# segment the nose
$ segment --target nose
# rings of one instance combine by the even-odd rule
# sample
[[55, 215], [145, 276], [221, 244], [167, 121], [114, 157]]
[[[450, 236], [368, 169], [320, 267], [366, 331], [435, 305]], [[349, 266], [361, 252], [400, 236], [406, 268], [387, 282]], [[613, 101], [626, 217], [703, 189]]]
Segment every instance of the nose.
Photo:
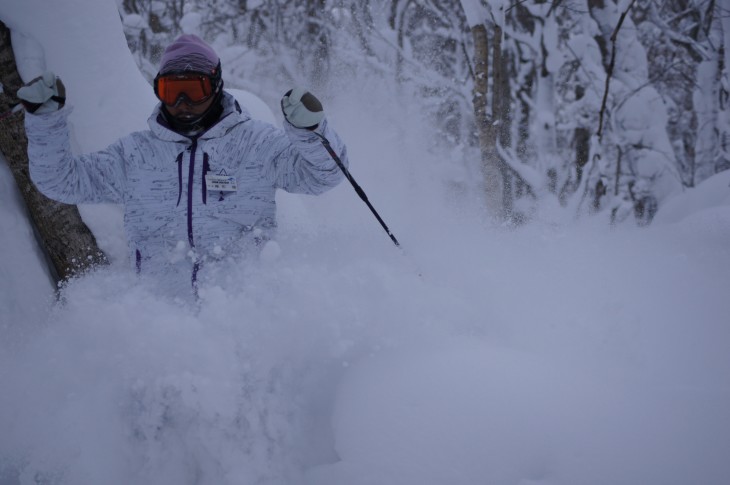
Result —
[[191, 103], [189, 98], [183, 93], [181, 93], [176, 100], [174, 105], [173, 106], [174, 108], [178, 108], [183, 104], [188, 107], [192, 107], [195, 106]]

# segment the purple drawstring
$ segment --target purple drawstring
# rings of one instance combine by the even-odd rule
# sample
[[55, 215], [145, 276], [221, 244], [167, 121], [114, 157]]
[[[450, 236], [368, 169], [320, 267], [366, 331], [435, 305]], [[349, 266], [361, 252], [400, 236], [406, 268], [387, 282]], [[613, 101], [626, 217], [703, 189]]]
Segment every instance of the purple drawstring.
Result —
[[176, 160], [178, 167], [178, 173], [179, 191], [178, 198], [176, 206], [179, 206], [180, 200], [181, 202], [182, 184], [182, 165], [183, 153], [185, 152], [181, 152], [178, 156]]

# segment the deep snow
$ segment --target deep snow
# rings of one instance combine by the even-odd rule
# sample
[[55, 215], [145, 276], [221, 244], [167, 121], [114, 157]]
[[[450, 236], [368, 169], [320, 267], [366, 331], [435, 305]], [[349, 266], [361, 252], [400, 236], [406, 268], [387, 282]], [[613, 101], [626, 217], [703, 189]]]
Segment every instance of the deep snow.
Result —
[[[319, 198], [281, 197], [279, 247], [255, 263], [229, 269], [217, 285], [205, 288], [199, 313], [156, 296], [154, 281], [139, 280], [127, 271], [114, 206], [85, 210], [114, 264], [68, 284], [53, 305], [49, 286], [5, 171], [1, 172], [3, 243], [14, 257], [2, 260], [0, 347], [0, 483], [137, 484], [314, 484], [318, 485], [539, 484], [725, 484], [730, 482], [730, 324], [730, 210], [728, 173], [721, 174], [666, 204], [652, 227], [609, 229], [589, 219], [572, 224], [537, 222], [520, 229], [497, 228], [482, 219], [474, 197], [443, 188], [442, 174], [459, 169], [458, 155], [428, 144], [414, 107], [394, 99], [389, 87], [363, 80], [348, 93], [331, 93], [327, 111], [348, 144], [354, 174], [407, 251], [396, 250], [349, 186], [344, 184]], [[133, 73], [113, 1], [75, 0], [60, 6], [31, 0], [0, 6], [0, 20], [34, 37], [69, 87], [78, 149], [96, 149], [131, 130], [143, 128], [152, 103], [150, 87]], [[101, 87], [111, 78], [126, 90], [112, 98]], [[38, 51], [26, 46], [26, 61], [30, 70]]]

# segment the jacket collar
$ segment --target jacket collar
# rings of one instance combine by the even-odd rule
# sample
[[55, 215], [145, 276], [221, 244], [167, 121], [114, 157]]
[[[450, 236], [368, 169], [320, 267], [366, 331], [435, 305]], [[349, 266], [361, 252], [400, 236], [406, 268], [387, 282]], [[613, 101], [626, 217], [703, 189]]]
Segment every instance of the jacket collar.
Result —
[[[223, 105], [223, 112], [219, 120], [206, 131], [197, 136], [198, 139], [207, 139], [218, 138], [228, 133], [231, 129], [239, 124], [251, 119], [249, 112], [240, 106], [239, 104], [231, 94], [224, 92], [222, 101]], [[159, 102], [148, 119], [148, 124], [153, 134], [158, 138], [164, 141], [183, 142], [190, 142], [190, 137], [176, 132], [171, 129], [164, 120], [161, 110], [161, 105]]]

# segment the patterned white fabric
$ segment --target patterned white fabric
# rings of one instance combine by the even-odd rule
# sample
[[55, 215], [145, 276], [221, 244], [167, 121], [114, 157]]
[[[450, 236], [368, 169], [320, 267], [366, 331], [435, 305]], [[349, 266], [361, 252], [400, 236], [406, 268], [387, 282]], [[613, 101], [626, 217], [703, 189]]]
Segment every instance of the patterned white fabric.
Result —
[[[280, 188], [292, 193], [319, 194], [338, 184], [344, 177], [315, 133], [286, 124], [283, 131], [269, 124], [254, 120], [226, 93], [224, 97], [224, 114], [219, 122], [194, 140], [167, 129], [157, 107], [148, 120], [150, 130], [132, 133], [99, 152], [77, 156], [71, 153], [67, 124], [69, 108], [38, 116], [27, 115], [25, 121], [29, 144], [30, 175], [40, 191], [51, 199], [70, 204], [110, 202], [124, 204], [124, 220], [131, 262], [141, 274], [159, 275], [185, 285], [188, 292], [197, 277], [197, 272], [213, 261], [240, 256], [273, 236], [276, 224], [275, 190]], [[205, 186], [204, 167], [214, 174], [224, 174], [235, 177], [238, 187], [236, 192], [209, 192]], [[324, 119], [316, 131], [326, 137], [347, 165], [347, 156], [344, 144]]]

